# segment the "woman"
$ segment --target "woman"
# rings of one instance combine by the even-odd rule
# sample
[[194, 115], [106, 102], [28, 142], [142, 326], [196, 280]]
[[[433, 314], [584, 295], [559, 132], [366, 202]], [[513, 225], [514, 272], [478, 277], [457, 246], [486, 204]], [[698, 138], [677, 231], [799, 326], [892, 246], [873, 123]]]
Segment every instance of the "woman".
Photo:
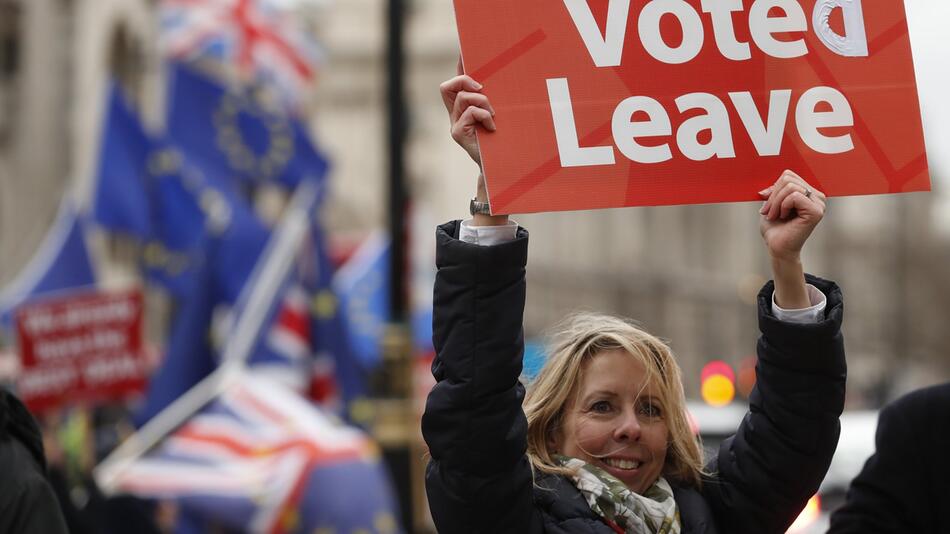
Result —
[[[431, 454], [426, 478], [429, 503], [436, 526], [443, 533], [611, 533], [766, 534], [783, 532], [817, 489], [836, 447], [845, 386], [841, 293], [833, 283], [803, 273], [799, 252], [824, 212], [824, 196], [788, 170], [769, 188], [762, 191], [761, 232], [771, 259], [774, 278], [759, 293], [758, 381], [750, 399], [750, 410], [734, 436], [703, 466], [700, 448], [688, 429], [680, 371], [669, 348], [656, 338], [618, 317], [588, 314], [569, 318], [556, 338], [548, 361], [526, 394], [520, 381], [528, 233], [506, 217], [475, 213], [469, 221], [444, 224], [437, 229], [437, 275], [434, 299], [434, 338], [437, 354], [432, 370], [437, 382], [429, 396], [421, 427]], [[493, 111], [478, 82], [461, 74], [441, 85], [442, 96], [451, 117], [453, 138], [479, 163], [476, 128], [494, 131]], [[487, 201], [483, 179], [479, 176], [475, 201]]]

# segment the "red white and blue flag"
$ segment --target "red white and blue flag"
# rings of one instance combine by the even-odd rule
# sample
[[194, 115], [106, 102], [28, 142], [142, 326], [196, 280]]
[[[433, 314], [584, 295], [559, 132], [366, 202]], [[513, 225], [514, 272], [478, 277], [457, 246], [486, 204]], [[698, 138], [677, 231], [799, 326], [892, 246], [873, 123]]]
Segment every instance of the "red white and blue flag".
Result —
[[[343, 528], [341, 521], [354, 528], [372, 526], [374, 521], [394, 525], [395, 504], [375, 446], [360, 430], [345, 425], [279, 384], [253, 373], [246, 373], [236, 383], [170, 435], [157, 447], [122, 470], [116, 481], [116, 490], [144, 497], [176, 500], [187, 512], [204, 517], [213, 517], [219, 526], [240, 531], [267, 533], [310, 531], [323, 527]], [[353, 493], [349, 511], [320, 493], [326, 488], [327, 477], [345, 476], [348, 483], [341, 485], [330, 482], [336, 493]]]
[[305, 291], [298, 284], [292, 284], [285, 289], [271, 322], [262, 336], [261, 344], [249, 358], [249, 366], [257, 373], [267, 374], [298, 392], [304, 392], [308, 386], [308, 378], [311, 362], [312, 338], [310, 325], [309, 300]]
[[312, 33], [302, 28], [288, 10], [272, 0], [162, 0], [160, 7], [161, 21], [161, 45], [167, 57], [177, 61], [214, 60], [238, 75], [241, 79], [273, 84], [290, 102], [296, 102], [304, 90], [315, 81], [317, 66], [323, 62], [324, 52]]
[[[338, 316], [327, 280], [332, 274], [313, 214], [319, 196], [316, 185], [302, 183], [235, 302], [223, 352], [223, 365], [202, 379], [183, 364], [171, 365], [182, 356], [211, 354], [206, 337], [215, 300], [199, 294], [196, 314], [182, 313], [183, 324], [192, 328], [182, 332], [162, 369], [177, 371], [152, 391], [184, 391], [168, 402], [167, 395], [153, 406], [154, 417], [98, 467], [96, 477], [107, 493], [124, 492], [150, 498], [176, 500], [184, 517], [204, 523], [197, 532], [222, 530], [261, 533], [311, 533], [317, 531], [399, 533], [395, 501], [386, 471], [371, 440], [358, 429], [345, 426], [325, 408], [315, 406], [287, 384], [299, 387], [310, 351], [332, 355], [337, 370], [344, 370], [349, 357], [340, 342], [346, 335], [332, 320]], [[222, 269], [235, 269], [234, 254], [217, 256]], [[312, 250], [304, 245], [308, 231], [316, 244]], [[354, 391], [341, 380], [340, 392]], [[171, 384], [175, 377], [184, 384]], [[307, 269], [311, 262], [320, 268]]]
[[250, 369], [258, 375], [266, 375], [287, 386], [298, 393], [308, 394], [311, 400], [334, 412], [338, 412], [342, 408], [339, 388], [335, 375], [336, 366], [333, 356], [320, 348], [314, 341], [311, 313], [311, 296], [299, 283], [291, 283], [285, 291], [276, 313], [262, 338], [262, 342], [250, 357], [248, 364]]

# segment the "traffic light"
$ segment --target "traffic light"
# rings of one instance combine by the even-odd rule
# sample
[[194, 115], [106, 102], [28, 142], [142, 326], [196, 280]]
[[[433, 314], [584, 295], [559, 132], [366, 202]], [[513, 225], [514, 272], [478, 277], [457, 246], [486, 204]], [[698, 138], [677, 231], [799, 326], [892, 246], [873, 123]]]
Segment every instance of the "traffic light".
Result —
[[728, 405], [735, 398], [735, 374], [732, 368], [726, 363], [720, 360], [714, 360], [705, 365], [701, 373], [701, 395], [704, 401], [708, 404], [716, 407]]

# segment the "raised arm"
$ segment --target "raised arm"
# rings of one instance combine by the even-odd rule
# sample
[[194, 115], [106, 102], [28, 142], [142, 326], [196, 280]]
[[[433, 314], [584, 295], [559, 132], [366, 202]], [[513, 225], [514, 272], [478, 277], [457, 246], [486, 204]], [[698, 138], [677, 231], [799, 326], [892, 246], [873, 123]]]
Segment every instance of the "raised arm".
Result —
[[[839, 428], [838, 418], [843, 408], [846, 371], [843, 342], [840, 330], [843, 308], [841, 293], [834, 283], [804, 274], [800, 256], [803, 246], [824, 213], [824, 196], [795, 174], [786, 171], [773, 186], [761, 192], [766, 199], [761, 211], [762, 236], [771, 259], [775, 281], [767, 283], [758, 296], [759, 325], [761, 333], [757, 346], [756, 385], [750, 397], [750, 410], [733, 438], [726, 441], [707, 467], [713, 476], [704, 481], [703, 491], [715, 514], [721, 531], [740, 534], [783, 533], [817, 489], [826, 472], [837, 443]], [[812, 317], [803, 321], [783, 320], [784, 314], [822, 307]]]
[[770, 257], [775, 287], [775, 303], [782, 309], [803, 309], [813, 305], [807, 291], [801, 257], [801, 253], [805, 243], [824, 215], [826, 199], [824, 194], [811, 186], [794, 172], [786, 170], [773, 185], [759, 193], [766, 199], [761, 209], [760, 230]]
[[[421, 426], [431, 457], [426, 474], [426, 489], [432, 515], [439, 532], [520, 532], [527, 533], [540, 532], [541, 522], [533, 502], [531, 469], [526, 456], [527, 423], [522, 407], [525, 389], [518, 379], [522, 370], [523, 340], [522, 323], [525, 299], [525, 267], [527, 259], [527, 232], [519, 229], [513, 238], [487, 247], [460, 240], [462, 223], [455, 221], [437, 228], [437, 273], [434, 291], [433, 333], [436, 355], [432, 371], [437, 383], [429, 395]], [[479, 93], [480, 86], [467, 76], [460, 75], [442, 84], [441, 92], [451, 121], [453, 138], [479, 163], [476, 129], [494, 130], [488, 99]], [[481, 227], [506, 225], [507, 216], [476, 215], [470, 223]], [[478, 200], [486, 201], [483, 177], [479, 176]]]
[[[440, 87], [441, 96], [450, 120], [452, 137], [469, 155], [481, 170], [481, 157], [477, 140], [477, 131], [481, 128], [486, 132], [494, 132], [496, 128], [494, 120], [494, 111], [486, 95], [481, 93], [482, 85], [461, 71], [461, 63], [459, 62], [458, 75], [442, 83]], [[473, 226], [501, 226], [508, 223], [508, 215], [493, 216], [482, 214], [474, 214], [472, 222]], [[488, 198], [484, 175], [480, 171], [477, 179], [475, 199], [481, 202], [487, 202]]]

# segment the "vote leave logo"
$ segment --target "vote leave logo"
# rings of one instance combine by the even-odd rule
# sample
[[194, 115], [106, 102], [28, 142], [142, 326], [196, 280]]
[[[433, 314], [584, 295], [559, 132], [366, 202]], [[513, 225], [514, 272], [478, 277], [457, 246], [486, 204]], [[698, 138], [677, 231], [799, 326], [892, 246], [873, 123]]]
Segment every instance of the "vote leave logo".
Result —
[[901, 0], [648, 0], [454, 0], [465, 71], [483, 84], [496, 112], [497, 132], [478, 134], [493, 213], [507, 213], [752, 200], [786, 168], [794, 170], [831, 196], [930, 190], [929, 178], [905, 14]]

